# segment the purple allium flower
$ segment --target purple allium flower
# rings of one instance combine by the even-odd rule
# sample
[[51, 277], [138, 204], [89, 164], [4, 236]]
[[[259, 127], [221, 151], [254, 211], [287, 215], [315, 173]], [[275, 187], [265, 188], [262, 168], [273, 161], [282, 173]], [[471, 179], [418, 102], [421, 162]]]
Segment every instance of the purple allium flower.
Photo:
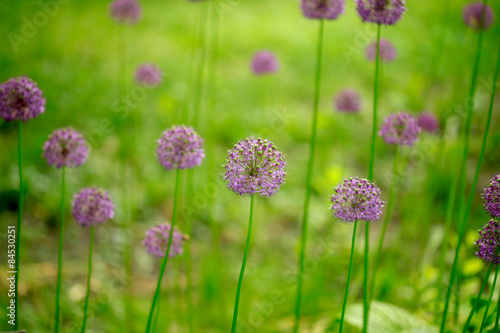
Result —
[[[395, 60], [397, 55], [396, 49], [391, 42], [385, 39], [380, 39], [379, 55], [380, 59], [385, 62], [391, 62]], [[366, 58], [371, 61], [376, 61], [377, 44], [376, 40], [369, 44], [366, 48]]]
[[143, 64], [137, 68], [135, 76], [137, 83], [144, 86], [157, 87], [162, 81], [162, 72], [158, 67], [153, 64]]
[[83, 134], [70, 127], [55, 130], [50, 135], [48, 140], [44, 144], [43, 149], [44, 151], [43, 156], [47, 161], [48, 164], [61, 168], [62, 166], [75, 167], [82, 165], [86, 160], [88, 156], [88, 149]]
[[[169, 238], [171, 229], [171, 223], [165, 223], [152, 227], [145, 232], [145, 237], [142, 243], [146, 248], [147, 252], [154, 256], [159, 257], [165, 257], [168, 245]], [[174, 227], [170, 249], [169, 257], [171, 258], [183, 253], [183, 248], [184, 242], [187, 236], [184, 235], [180, 232]]]
[[394, 113], [385, 118], [378, 135], [384, 137], [385, 143], [390, 144], [407, 145], [411, 147], [418, 137], [418, 135], [421, 131], [416, 118], [407, 112], [402, 112], [398, 113]]
[[430, 112], [426, 112], [424, 111], [419, 114], [417, 119], [419, 127], [423, 130], [429, 132], [434, 133], [438, 131], [440, 127], [438, 118], [432, 113]]
[[476, 31], [483, 30], [488, 30], [492, 24], [494, 20], [494, 15], [492, 10], [490, 6], [486, 5], [481, 1], [477, 1], [468, 4], [463, 11], [463, 19], [466, 25]]
[[276, 57], [272, 52], [268, 51], [260, 51], [255, 53], [251, 61], [251, 68], [255, 75], [273, 74], [278, 70], [279, 66], [279, 62]]
[[27, 76], [22, 76], [20, 77], [10, 78], [9, 80], [1, 84], [0, 85], [0, 117], [8, 121], [12, 121], [21, 120], [25, 122], [38, 116], [39, 114], [44, 113], [46, 100], [43, 95], [37, 84]]
[[105, 221], [114, 217], [114, 205], [109, 194], [105, 191], [96, 187], [82, 189], [81, 191], [74, 195], [74, 200], [72, 206], [72, 212], [74, 217], [78, 224], [85, 227], [96, 225], [105, 222]]
[[135, 24], [140, 18], [142, 13], [141, 8], [139, 4], [136, 0], [115, 0], [111, 5], [110, 11], [111, 13], [111, 17], [115, 19], [118, 23], [122, 23], [126, 24], [131, 25]]
[[157, 141], [158, 145], [156, 151], [156, 155], [161, 164], [167, 169], [179, 168], [180, 169], [192, 168], [201, 164], [202, 161], [205, 156], [203, 146], [203, 140], [195, 131], [192, 127], [181, 125], [179, 126], [173, 126], [169, 129], [163, 132], [162, 137]]
[[406, 9], [405, 6], [405, 0], [355, 0], [357, 3], [357, 10], [362, 19], [363, 22], [371, 22], [383, 25], [393, 25], [400, 20], [402, 16]]
[[490, 179], [489, 186], [484, 189], [484, 193], [482, 195], [484, 202], [483, 206], [488, 213], [491, 217], [496, 218], [500, 217], [500, 174], [497, 174]]
[[344, 12], [345, 0], [301, 0], [301, 6], [304, 16], [311, 19], [323, 19], [334, 20], [340, 15]]
[[345, 180], [334, 188], [334, 192], [331, 199], [332, 203], [330, 207], [333, 212], [333, 216], [340, 219], [344, 222], [367, 221], [375, 221], [380, 218], [384, 204], [380, 197], [381, 193], [380, 188], [373, 183], [366, 179], [357, 177], [351, 178]]
[[350, 89], [345, 89], [336, 95], [334, 102], [335, 107], [338, 111], [348, 113], [356, 113], [360, 111], [361, 107], [361, 103], [359, 94], [355, 91]]
[[275, 194], [285, 181], [287, 163], [282, 153], [276, 147], [271, 140], [249, 137], [238, 142], [232, 149], [228, 151], [229, 156], [227, 162], [224, 166], [225, 172], [223, 175], [223, 179], [228, 182], [228, 188], [240, 195], [252, 195], [255, 193], [265, 196], [271, 196]]
[[479, 230], [479, 239], [474, 243], [479, 249], [475, 253], [478, 258], [485, 262], [490, 262], [496, 264], [498, 264], [500, 260], [498, 253], [500, 243], [499, 234], [500, 231], [499, 222], [493, 219], [484, 225], [482, 230]]

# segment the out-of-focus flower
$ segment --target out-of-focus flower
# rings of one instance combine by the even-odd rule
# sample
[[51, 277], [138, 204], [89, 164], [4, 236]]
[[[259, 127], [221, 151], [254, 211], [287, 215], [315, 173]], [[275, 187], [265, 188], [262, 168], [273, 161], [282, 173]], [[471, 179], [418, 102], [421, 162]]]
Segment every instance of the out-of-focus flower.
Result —
[[0, 117], [7, 121], [13, 121], [20, 120], [25, 122], [36, 117], [40, 114], [45, 112], [45, 106], [46, 100], [43, 95], [37, 84], [27, 76], [23, 76], [19, 77], [11, 78], [9, 80], [1, 84], [0, 85]]
[[75, 167], [82, 165], [86, 160], [88, 156], [88, 148], [82, 134], [70, 127], [55, 130], [50, 135], [48, 139], [44, 144], [43, 149], [43, 156], [47, 161], [48, 164], [61, 168], [62, 166]]
[[111, 5], [110, 11], [111, 17], [115, 19], [118, 23], [123, 24], [133, 25], [133, 24], [137, 23], [141, 16], [142, 12], [141, 8], [139, 4], [136, 0], [115, 0]]
[[488, 30], [494, 21], [494, 15], [491, 7], [485, 4], [481, 1], [477, 1], [468, 4], [463, 11], [463, 19], [466, 25], [476, 31], [484, 30]]
[[340, 15], [344, 12], [345, 2], [344, 0], [301, 0], [301, 6], [304, 16], [311, 19], [320, 19], [335, 20]]
[[425, 111], [419, 114], [417, 119], [419, 127], [423, 130], [432, 133], [434, 133], [438, 131], [440, 127], [438, 118], [432, 113], [430, 112], [425, 112]]
[[382, 136], [387, 144], [394, 144], [412, 146], [417, 139], [418, 135], [421, 131], [420, 127], [418, 125], [416, 118], [407, 112], [401, 112], [392, 114], [385, 118], [383, 123], [379, 132], [379, 136]]
[[357, 10], [363, 22], [371, 22], [383, 25], [393, 25], [400, 20], [402, 16], [406, 9], [405, 4], [405, 0], [355, 0], [357, 3]]
[[81, 191], [74, 195], [74, 200], [72, 206], [72, 212], [77, 223], [85, 227], [97, 225], [102, 223], [114, 217], [114, 205], [109, 194], [105, 191], [96, 187], [82, 189]]
[[258, 75], [271, 74], [275, 73], [279, 67], [279, 62], [276, 57], [272, 52], [268, 51], [260, 51], [255, 53], [251, 61], [251, 68], [254, 74]]
[[205, 156], [203, 146], [203, 140], [192, 127], [181, 125], [179, 126], [173, 126], [169, 129], [163, 132], [162, 137], [157, 141], [158, 145], [156, 151], [156, 155], [161, 164], [167, 169], [172, 169], [177, 168], [181, 169], [192, 168], [201, 164], [202, 161]]
[[[159, 257], [165, 257], [167, 250], [170, 234], [172, 228], [170, 223], [165, 223], [152, 227], [145, 232], [145, 237], [142, 243], [146, 248], [147, 252], [154, 256]], [[183, 249], [184, 241], [186, 236], [181, 233], [174, 226], [171, 243], [169, 255], [170, 258], [174, 257], [183, 253]]]
[[[385, 39], [381, 39], [380, 41], [379, 54], [379, 58], [383, 61], [388, 63], [393, 61], [396, 59], [397, 55], [396, 49], [392, 43]], [[371, 42], [366, 48], [366, 55], [367, 59], [371, 61], [375, 61], [376, 59], [377, 45], [376, 41]]]
[[162, 73], [160, 69], [156, 65], [152, 64], [143, 64], [137, 68], [135, 76], [137, 83], [144, 86], [152, 87], [156, 87], [160, 85], [162, 81]]
[[338, 111], [348, 113], [358, 113], [361, 108], [361, 102], [359, 94], [355, 91], [351, 89], [345, 89], [336, 95], [334, 102], [335, 107]]

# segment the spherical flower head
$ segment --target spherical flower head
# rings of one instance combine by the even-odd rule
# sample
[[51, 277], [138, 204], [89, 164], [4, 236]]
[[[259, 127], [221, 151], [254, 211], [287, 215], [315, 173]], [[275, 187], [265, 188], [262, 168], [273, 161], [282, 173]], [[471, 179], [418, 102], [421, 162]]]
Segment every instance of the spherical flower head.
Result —
[[333, 216], [345, 222], [365, 221], [370, 222], [376, 221], [380, 218], [384, 204], [380, 197], [381, 193], [380, 188], [367, 179], [355, 177], [351, 178], [345, 180], [334, 188], [334, 192], [331, 198], [332, 204], [330, 208], [333, 212]]
[[500, 217], [500, 174], [496, 174], [495, 176], [490, 179], [489, 186], [484, 189], [484, 193], [482, 195], [484, 202], [483, 206], [488, 213], [491, 217], [496, 218]]
[[143, 64], [137, 68], [135, 75], [136, 81], [139, 85], [150, 87], [156, 87], [160, 85], [162, 81], [162, 72], [158, 67], [153, 64]]
[[371, 22], [383, 25], [393, 25], [400, 20], [402, 16], [406, 9], [405, 6], [405, 0], [355, 0], [357, 3], [357, 10], [362, 19], [363, 22]]
[[468, 4], [463, 11], [463, 19], [466, 25], [476, 31], [484, 30], [488, 30], [494, 21], [494, 14], [491, 7], [481, 1], [477, 1]]
[[391, 144], [406, 145], [411, 147], [418, 137], [418, 135], [421, 131], [416, 118], [407, 112], [401, 112], [392, 114], [385, 118], [383, 123], [379, 132], [379, 136], [382, 136], [387, 144]]
[[258, 75], [273, 74], [278, 70], [279, 66], [279, 61], [273, 53], [269, 51], [260, 51], [255, 53], [251, 61], [251, 68], [254, 74]]
[[345, 89], [336, 95], [334, 102], [335, 107], [339, 112], [350, 113], [358, 113], [361, 108], [361, 103], [359, 94], [355, 91], [350, 89]]
[[37, 117], [40, 114], [45, 112], [45, 106], [46, 100], [38, 86], [33, 80], [26, 76], [22, 76], [20, 77], [10, 78], [9, 80], [1, 84], [0, 85], [0, 117], [7, 121], [13, 121], [20, 120], [26, 122], [30, 119]]
[[136, 0], [115, 0], [111, 5], [110, 11], [111, 13], [111, 17], [115, 19], [118, 23], [123, 24], [133, 25], [133, 24], [137, 23], [141, 16], [142, 12], [141, 8], [139, 4]]
[[74, 217], [78, 224], [85, 227], [97, 225], [102, 223], [114, 217], [114, 205], [109, 194], [105, 191], [96, 187], [82, 189], [81, 191], [74, 195], [74, 200], [72, 206], [72, 212]]
[[345, 2], [344, 0], [301, 0], [301, 6], [304, 16], [311, 19], [320, 19], [335, 20], [340, 15], [344, 12]]
[[[397, 57], [397, 53], [395, 48], [393, 44], [389, 41], [385, 39], [381, 39], [379, 49], [379, 59], [387, 63], [394, 61]], [[377, 42], [373, 40], [366, 48], [366, 58], [371, 61], [375, 61], [376, 59], [377, 46]]]
[[163, 132], [162, 137], [157, 141], [158, 145], [156, 151], [156, 155], [161, 164], [167, 169], [175, 169], [173, 168], [183, 169], [192, 168], [201, 164], [202, 161], [205, 156], [203, 146], [203, 140], [192, 127], [182, 125], [178, 126], [174, 126]]
[[64, 166], [71, 167], [76, 167], [82, 165], [87, 160], [88, 154], [88, 148], [85, 140], [82, 134], [70, 127], [55, 130], [50, 135], [48, 139], [43, 146], [43, 156], [47, 161], [48, 164], [60, 168]]
[[260, 195], [269, 197], [276, 194], [285, 181], [287, 163], [282, 153], [276, 147], [271, 140], [249, 137], [238, 142], [232, 149], [228, 151], [229, 156], [225, 165], [224, 164], [225, 172], [222, 177], [227, 183], [228, 188], [239, 195], [252, 195], [256, 193]]
[[[167, 250], [170, 233], [172, 228], [170, 223], [163, 223], [165, 224], [160, 224], [149, 229], [145, 232], [145, 237], [142, 243], [146, 248], [147, 252], [154, 256], [159, 257], [165, 257]], [[170, 249], [169, 258], [174, 257], [183, 253], [183, 247], [186, 236], [181, 233], [174, 227]]]
[[500, 260], [498, 253], [500, 243], [499, 236], [500, 229], [499, 222], [493, 219], [486, 223], [481, 230], [479, 230], [479, 239], [475, 243], [478, 249], [475, 253], [478, 258], [485, 262], [489, 262], [494, 264], [498, 264]]
[[418, 115], [417, 121], [420, 128], [425, 131], [432, 133], [434, 133], [438, 131], [440, 127], [439, 121], [438, 119], [433, 113], [424, 111]]

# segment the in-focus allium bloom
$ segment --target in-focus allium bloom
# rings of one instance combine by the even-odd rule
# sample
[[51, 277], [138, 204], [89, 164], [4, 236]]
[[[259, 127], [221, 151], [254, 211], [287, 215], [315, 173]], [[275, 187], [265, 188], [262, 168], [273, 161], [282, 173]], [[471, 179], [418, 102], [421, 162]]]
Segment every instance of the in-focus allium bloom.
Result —
[[[397, 56], [396, 50], [392, 43], [385, 39], [381, 39], [380, 42], [379, 53], [379, 57], [382, 61], [387, 62], [391, 62], [395, 60]], [[366, 48], [366, 58], [371, 61], [375, 61], [376, 59], [377, 45], [376, 40], [369, 44]]]
[[357, 177], [351, 178], [345, 180], [334, 188], [334, 192], [331, 199], [332, 203], [330, 207], [333, 212], [333, 216], [340, 219], [344, 222], [367, 221], [375, 221], [380, 218], [384, 204], [380, 197], [381, 193], [380, 188], [373, 183], [366, 179]]
[[304, 16], [311, 19], [321, 19], [334, 20], [340, 15], [344, 12], [345, 0], [301, 0], [301, 6]]
[[179, 126], [173, 126], [169, 129], [163, 132], [162, 137], [157, 141], [158, 145], [156, 151], [156, 155], [161, 164], [167, 169], [179, 168], [180, 169], [192, 168], [201, 164], [202, 161], [205, 156], [203, 146], [203, 140], [195, 131], [192, 127], [181, 125]]
[[0, 117], [8, 121], [14, 121], [18, 120], [27, 121], [38, 116], [39, 114], [44, 113], [46, 100], [43, 95], [37, 84], [27, 76], [22, 76], [20, 77], [10, 78], [9, 80], [1, 84], [0, 85]]
[[484, 193], [482, 195], [484, 202], [483, 206], [488, 213], [491, 217], [496, 218], [500, 217], [500, 174], [497, 174], [490, 179], [489, 186], [484, 189]]
[[424, 112], [426, 111], [419, 113], [417, 120], [419, 127], [423, 130], [429, 132], [434, 133], [438, 131], [440, 127], [438, 118], [432, 113], [430, 112]]
[[135, 76], [137, 83], [144, 86], [157, 87], [162, 81], [162, 72], [158, 67], [153, 64], [143, 64], [137, 68]]
[[268, 51], [260, 51], [255, 53], [251, 61], [251, 68], [254, 74], [258, 75], [271, 74], [275, 73], [279, 67], [279, 62], [276, 57], [272, 52]]
[[348, 113], [356, 113], [360, 111], [361, 107], [361, 103], [359, 94], [355, 91], [350, 89], [345, 89], [336, 95], [334, 102], [335, 107], [338, 111]]
[[139, 4], [136, 0], [115, 0], [111, 5], [110, 11], [111, 13], [111, 17], [115, 19], [119, 23], [131, 25], [135, 24], [140, 18], [142, 13], [141, 8]]
[[493, 219], [484, 225], [482, 230], [479, 230], [479, 239], [475, 243], [479, 250], [475, 253], [478, 258], [486, 262], [490, 262], [496, 264], [498, 264], [500, 260], [498, 253], [500, 242], [499, 235], [500, 237], [500, 231], [499, 222]]
[[48, 139], [44, 144], [43, 149], [44, 151], [43, 156], [47, 161], [48, 164], [61, 168], [62, 166], [75, 167], [82, 165], [86, 160], [88, 156], [88, 149], [83, 134], [70, 127], [55, 130], [50, 135]]
[[286, 174], [286, 161], [282, 153], [276, 147], [271, 140], [249, 137], [238, 142], [232, 149], [228, 151], [229, 156], [225, 165], [224, 164], [225, 172], [222, 177], [228, 184], [228, 188], [240, 195], [251, 195], [255, 193], [268, 197], [274, 195], [284, 183]]
[[[169, 237], [171, 229], [171, 223], [165, 223], [152, 227], [145, 232], [145, 237], [142, 243], [150, 254], [157, 257], [165, 257], [167, 249]], [[170, 258], [174, 257], [183, 253], [183, 249], [184, 241], [186, 236], [181, 233], [174, 227], [171, 244], [169, 256]]]
[[72, 206], [72, 212], [77, 223], [85, 227], [100, 224], [114, 217], [114, 205], [109, 194], [105, 191], [96, 187], [82, 189], [81, 191], [74, 195], [74, 200]]
[[494, 15], [492, 10], [490, 6], [486, 5], [481, 1], [477, 1], [468, 4], [463, 11], [463, 19], [466, 25], [476, 31], [483, 30], [488, 30], [492, 24], [494, 20]]
[[382, 136], [387, 144], [394, 144], [412, 146], [417, 139], [418, 135], [421, 131], [416, 118], [407, 112], [401, 112], [392, 114], [385, 118], [383, 123], [379, 132], [379, 136]]
[[405, 0], [355, 0], [357, 3], [357, 10], [362, 19], [363, 22], [371, 22], [384, 25], [393, 25], [400, 20], [402, 16], [406, 9], [405, 6]]

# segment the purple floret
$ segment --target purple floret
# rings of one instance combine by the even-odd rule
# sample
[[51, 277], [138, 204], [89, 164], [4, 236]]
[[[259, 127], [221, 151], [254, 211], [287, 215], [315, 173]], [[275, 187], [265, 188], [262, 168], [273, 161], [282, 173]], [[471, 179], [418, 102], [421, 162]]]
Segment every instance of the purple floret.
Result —
[[136, 82], [141, 85], [151, 87], [157, 87], [162, 81], [162, 73], [160, 69], [156, 65], [152, 64], [143, 64], [137, 68], [135, 76]]
[[425, 112], [425, 111], [419, 114], [417, 119], [419, 127], [423, 130], [432, 133], [434, 133], [438, 131], [440, 127], [438, 118], [432, 113], [430, 112]]
[[[379, 55], [379, 59], [385, 62], [391, 62], [395, 60], [397, 56], [396, 49], [392, 43], [385, 39], [380, 39]], [[371, 61], [375, 61], [376, 59], [377, 46], [377, 42], [373, 40], [366, 48], [366, 55], [367, 59]]]
[[251, 61], [251, 68], [254, 74], [258, 75], [271, 74], [275, 73], [279, 67], [279, 63], [276, 57], [272, 52], [266, 51], [258, 51], [253, 57]]
[[381, 189], [367, 179], [355, 177], [351, 178], [345, 180], [334, 188], [334, 192], [331, 198], [332, 204], [330, 208], [333, 212], [333, 216], [345, 222], [366, 221], [372, 222], [378, 220], [381, 215], [384, 203], [381, 199]]
[[305, 17], [312, 19], [321, 19], [334, 20], [340, 15], [344, 12], [345, 2], [344, 0], [302, 0], [301, 5], [302, 11]]
[[350, 89], [345, 89], [336, 95], [334, 102], [335, 107], [339, 112], [350, 113], [356, 113], [360, 111], [361, 107], [361, 103], [359, 94], [355, 91]]
[[490, 6], [486, 5], [481, 1], [477, 1], [468, 4], [463, 11], [463, 19], [466, 25], [476, 31], [484, 30], [488, 30], [494, 21], [494, 14]]
[[500, 174], [497, 174], [490, 179], [489, 186], [484, 189], [484, 193], [482, 195], [484, 202], [483, 206], [488, 213], [491, 217], [496, 218], [500, 217]]
[[402, 16], [406, 9], [405, 6], [405, 0], [355, 0], [357, 3], [357, 10], [362, 19], [363, 22], [371, 22], [383, 25], [393, 25], [400, 20]]
[[109, 194], [105, 191], [96, 187], [82, 189], [81, 191], [74, 195], [74, 200], [72, 206], [72, 212], [74, 217], [78, 224], [85, 227], [97, 225], [102, 223], [114, 217], [114, 205]]
[[[145, 232], [145, 237], [142, 243], [146, 248], [147, 252], [154, 256], [159, 257], [165, 257], [167, 250], [170, 233], [172, 227], [170, 223], [165, 223], [152, 227]], [[170, 249], [169, 258], [174, 257], [183, 253], [183, 248], [185, 236], [174, 227]]]
[[228, 188], [239, 195], [250, 195], [257, 194], [268, 197], [276, 194], [285, 181], [287, 163], [283, 155], [270, 140], [251, 137], [239, 141], [232, 149], [228, 151], [229, 156], [225, 165], [224, 164], [225, 172], [222, 177], [227, 183]]
[[161, 164], [167, 169], [172, 169], [177, 168], [181, 169], [192, 168], [201, 164], [204, 157], [203, 140], [192, 127], [182, 125], [178, 126], [174, 126], [163, 132], [162, 137], [157, 141], [158, 145], [156, 151], [156, 155]]
[[500, 244], [499, 235], [500, 229], [498, 220], [491, 219], [489, 222], [484, 225], [482, 230], [479, 230], [479, 239], [475, 243], [478, 249], [475, 253], [478, 258], [485, 262], [490, 262], [494, 264], [499, 264], [500, 259], [498, 255], [499, 246]]
[[118, 23], [123, 24], [133, 25], [133, 24], [137, 23], [141, 16], [142, 12], [141, 8], [139, 4], [136, 0], [115, 0], [111, 5], [110, 11], [111, 17], [115, 19]]
[[88, 148], [82, 134], [70, 127], [55, 130], [50, 135], [48, 140], [44, 143], [43, 150], [43, 156], [47, 161], [48, 164], [60, 168], [63, 166], [72, 167], [76, 167], [82, 165], [86, 160], [88, 156]]
[[402, 112], [400, 113], [394, 113], [385, 118], [380, 130], [378, 134], [383, 137], [387, 144], [394, 144], [412, 146], [414, 142], [418, 139], [418, 134], [422, 131], [418, 125], [416, 118], [407, 112]]
[[45, 112], [45, 106], [46, 100], [43, 95], [37, 84], [27, 76], [11, 78], [0, 85], [0, 117], [8, 121], [13, 121], [20, 120], [26, 122], [30, 119], [34, 118]]

